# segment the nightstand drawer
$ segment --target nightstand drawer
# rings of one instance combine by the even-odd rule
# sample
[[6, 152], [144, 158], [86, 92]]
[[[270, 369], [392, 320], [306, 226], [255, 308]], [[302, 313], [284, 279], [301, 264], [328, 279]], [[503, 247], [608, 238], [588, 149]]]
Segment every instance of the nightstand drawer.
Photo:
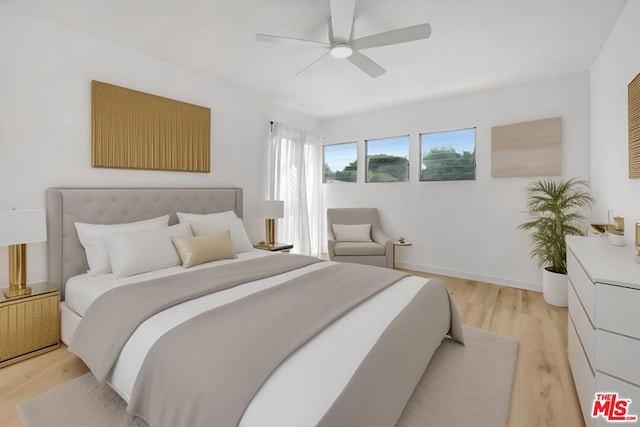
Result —
[[56, 348], [59, 344], [59, 293], [56, 291], [13, 300], [5, 301], [0, 304], [0, 367], [25, 358], [31, 353], [40, 352], [51, 347]]

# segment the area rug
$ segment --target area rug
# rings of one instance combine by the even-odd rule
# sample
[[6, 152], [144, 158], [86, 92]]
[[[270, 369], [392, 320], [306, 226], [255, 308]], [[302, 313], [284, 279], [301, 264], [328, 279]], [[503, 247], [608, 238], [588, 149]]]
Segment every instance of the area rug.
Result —
[[[407, 405], [397, 427], [428, 427], [432, 426], [465, 427], [494, 427], [507, 425], [512, 385], [517, 354], [517, 340], [466, 326], [464, 326], [465, 346], [446, 339], [435, 354]], [[21, 403], [16, 410], [24, 427], [146, 427], [146, 423], [140, 419], [129, 416], [125, 411], [126, 403], [108, 386], [98, 384], [90, 372], [42, 395]]]

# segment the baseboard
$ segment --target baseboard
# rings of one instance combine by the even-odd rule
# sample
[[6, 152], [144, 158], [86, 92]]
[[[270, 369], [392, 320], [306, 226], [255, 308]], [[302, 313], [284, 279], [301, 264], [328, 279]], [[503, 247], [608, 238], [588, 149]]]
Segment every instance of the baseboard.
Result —
[[491, 276], [484, 275], [473, 273], [428, 266], [411, 264], [396, 262], [396, 267], [426, 273], [430, 273], [449, 276], [458, 278], [483, 282], [505, 286], [521, 289], [529, 290], [538, 292], [542, 292], [542, 288], [541, 284], [532, 283]]

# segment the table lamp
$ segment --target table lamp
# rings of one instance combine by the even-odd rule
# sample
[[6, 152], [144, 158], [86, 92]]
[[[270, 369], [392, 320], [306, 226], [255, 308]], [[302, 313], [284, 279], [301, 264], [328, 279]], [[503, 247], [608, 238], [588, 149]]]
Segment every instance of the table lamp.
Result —
[[271, 244], [275, 243], [275, 237], [276, 233], [275, 224], [275, 219], [284, 217], [284, 202], [277, 200], [268, 200], [263, 203], [263, 207], [262, 211], [263, 215], [266, 219], [265, 221], [266, 225], [266, 238], [265, 240], [267, 244]]
[[26, 286], [27, 282], [27, 253], [26, 244], [31, 243], [46, 241], [46, 226], [45, 211], [42, 209], [35, 209], [31, 210], [0, 210], [0, 246], [9, 246], [9, 289], [5, 290], [4, 294], [6, 298], [13, 298], [20, 297], [31, 294], [31, 289]]

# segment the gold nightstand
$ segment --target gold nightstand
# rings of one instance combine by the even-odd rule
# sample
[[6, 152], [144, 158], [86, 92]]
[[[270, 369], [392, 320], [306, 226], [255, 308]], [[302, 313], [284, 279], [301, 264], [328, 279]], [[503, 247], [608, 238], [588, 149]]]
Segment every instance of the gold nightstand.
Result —
[[0, 291], [0, 368], [58, 348], [60, 344], [59, 338], [60, 334], [59, 293], [57, 287], [44, 283], [31, 285], [31, 294], [26, 296], [8, 299]]
[[293, 248], [293, 244], [283, 243], [276, 242], [271, 244], [265, 242], [261, 242], [257, 244], [253, 244], [254, 248], [259, 249], [266, 250], [274, 252], [278, 251], [279, 252], [289, 252]]

